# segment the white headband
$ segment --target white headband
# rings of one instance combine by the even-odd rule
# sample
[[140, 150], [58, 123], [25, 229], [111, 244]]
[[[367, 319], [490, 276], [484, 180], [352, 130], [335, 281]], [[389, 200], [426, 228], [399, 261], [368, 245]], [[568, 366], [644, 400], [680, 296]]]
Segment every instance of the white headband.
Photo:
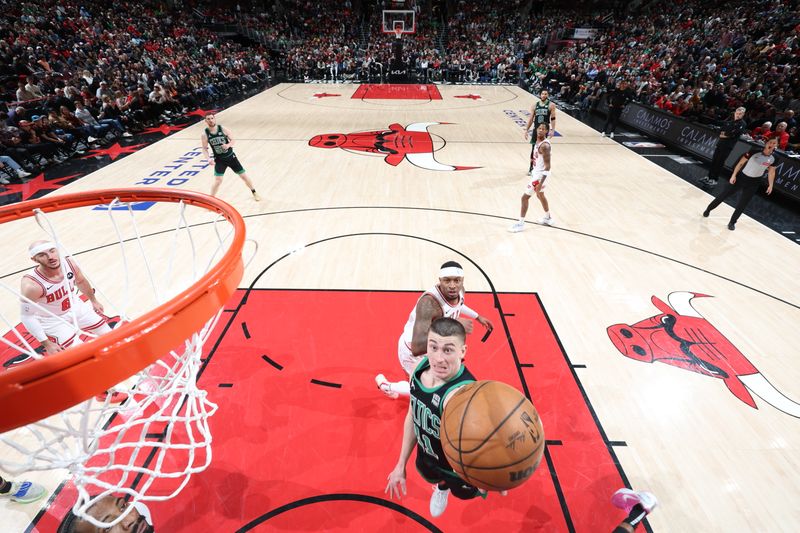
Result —
[[47, 241], [36, 245], [29, 248], [29, 253], [31, 258], [35, 257], [38, 254], [49, 250], [55, 248], [57, 248], [56, 244], [50, 241]]
[[444, 268], [440, 269], [439, 274], [439, 278], [454, 277], [459, 277], [464, 278], [464, 273], [462, 269], [454, 266]]
[[142, 517], [144, 517], [148, 525], [153, 526], [153, 523], [150, 510], [144, 503], [136, 501], [131, 504], [138, 512]]

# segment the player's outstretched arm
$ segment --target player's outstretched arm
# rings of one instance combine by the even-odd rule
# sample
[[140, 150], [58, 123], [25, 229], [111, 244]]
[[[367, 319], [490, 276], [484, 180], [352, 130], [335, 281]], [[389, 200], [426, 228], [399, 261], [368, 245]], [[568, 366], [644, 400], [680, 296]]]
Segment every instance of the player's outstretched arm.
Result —
[[489, 331], [493, 331], [493, 325], [491, 321], [487, 318], [481, 315], [479, 315], [476, 319], [479, 323]]
[[397, 497], [398, 499], [406, 495], [407, 491], [406, 484], [406, 465], [413, 449], [416, 441], [414, 434], [411, 403], [404, 422], [403, 431], [403, 437], [400, 456], [394, 469], [390, 472], [385, 492], [389, 494], [391, 498]]
[[[485, 328], [489, 331], [493, 331], [493, 325], [491, 321], [487, 318], [481, 315], [472, 309], [465, 305], [463, 305], [461, 314], [469, 318], [473, 318]], [[468, 331], [468, 333], [471, 333], [471, 327]]]

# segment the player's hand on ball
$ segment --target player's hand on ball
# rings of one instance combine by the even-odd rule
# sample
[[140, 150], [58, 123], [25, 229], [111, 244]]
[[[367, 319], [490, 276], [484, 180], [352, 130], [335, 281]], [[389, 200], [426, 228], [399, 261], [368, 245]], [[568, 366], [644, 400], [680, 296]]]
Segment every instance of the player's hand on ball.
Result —
[[388, 475], [388, 482], [384, 492], [389, 494], [390, 499], [396, 497], [399, 499], [406, 494], [406, 473], [404, 467], [398, 466]]

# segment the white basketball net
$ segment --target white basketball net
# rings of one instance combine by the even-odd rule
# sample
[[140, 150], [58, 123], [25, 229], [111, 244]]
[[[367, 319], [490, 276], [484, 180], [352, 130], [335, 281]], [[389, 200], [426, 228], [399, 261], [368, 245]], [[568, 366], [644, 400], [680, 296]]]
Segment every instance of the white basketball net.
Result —
[[[187, 339], [176, 339], [176, 348], [128, 380], [113, 387], [111, 391], [129, 395], [122, 404], [111, 403], [111, 394], [102, 400], [94, 398], [44, 420], [0, 435], [0, 468], [13, 474], [35, 470], [68, 469], [79, 495], [72, 512], [102, 529], [123, 521], [133, 505], [112, 522], [105, 523], [87, 513], [91, 506], [106, 495], [128, 495], [132, 503], [170, 499], [185, 487], [192, 474], [203, 471], [210, 464], [212, 453], [208, 418], [218, 409], [196, 385], [203, 347], [219, 316], [219, 312]], [[177, 207], [177, 219], [171, 232], [152, 232], [143, 239], [140, 227], [148, 218], [134, 210], [133, 206], [116, 201], [105, 209], [110, 225], [106, 234], [117, 237], [101, 246], [103, 267], [88, 266], [81, 253], [76, 257], [109, 316], [118, 315], [122, 321], [130, 321], [187, 288], [209, 270], [228, 248], [234, 231], [226, 219], [207, 210], [180, 204], [158, 203], [154, 206], [161, 210]], [[42, 358], [18, 325], [20, 290], [9, 283], [20, 280], [21, 275], [0, 279], [0, 287], [16, 298], [16, 307], [4, 305], [0, 311], [0, 323], [10, 330], [0, 341], [19, 352], [20, 357]], [[52, 214], [36, 213], [36, 221], [49, 239], [57, 245], [62, 256], [70, 255], [67, 236], [60, 238], [55, 218], [62, 218], [64, 210]], [[103, 286], [90, 280], [99, 268], [118, 269], [117, 282]], [[61, 317], [88, 340], [94, 335], [80, 329], [74, 317]], [[95, 225], [98, 217], [107, 218], [95, 209], [92, 215], [92, 234], [105, 234]], [[109, 247], [118, 247], [117, 264], [108, 265]], [[190, 213], [200, 218], [191, 225], [187, 219]], [[28, 250], [26, 243], [19, 248], [22, 256]], [[156, 275], [160, 266], [165, 264], [163, 276]], [[86, 210], [78, 214], [85, 220]]]

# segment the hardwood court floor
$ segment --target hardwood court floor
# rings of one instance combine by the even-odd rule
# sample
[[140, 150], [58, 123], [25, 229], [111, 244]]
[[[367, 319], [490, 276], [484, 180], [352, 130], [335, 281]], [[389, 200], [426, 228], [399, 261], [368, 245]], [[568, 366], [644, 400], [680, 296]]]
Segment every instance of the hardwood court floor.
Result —
[[[376, 443], [381, 453], [368, 461], [376, 469], [359, 472], [353, 488], [345, 477], [337, 489], [382, 499], [386, 476], [397, 459], [402, 409], [387, 406], [370, 381], [378, 371], [400, 378], [394, 344], [416, 293], [433, 286], [439, 265], [450, 258], [460, 261], [466, 269], [467, 301], [500, 325], [491, 342], [523, 338], [526, 328], [491, 307], [514, 294], [528, 294], [540, 303], [558, 349], [569, 365], [564, 379], [579, 384], [580, 407], [541, 412], [554, 459], [550, 474], [541, 468], [532, 482], [504, 500], [494, 497], [485, 502], [452, 502], [444, 516], [431, 522], [445, 531], [498, 524], [509, 530], [570, 530], [562, 516], [538, 517], [535, 488], [559, 479], [563, 509], [584, 510], [576, 503], [591, 490], [592, 515], [607, 515], [603, 525], [623, 518], [608, 502], [610, 480], [596, 479], [596, 468], [569, 468], [580, 461], [557, 463], [558, 447], [591, 440], [577, 431], [579, 410], [588, 410], [602, 434], [603, 448], [617, 461], [614, 470], [634, 488], [655, 492], [661, 504], [648, 520], [653, 531], [796, 531], [800, 525], [798, 472], [800, 443], [800, 367], [795, 355], [800, 341], [800, 248], [744, 215], [733, 233], [725, 227], [732, 208], [722, 205], [707, 220], [700, 216], [710, 196], [566, 115], [559, 112], [547, 192], [556, 227], [531, 224], [519, 235], [506, 232], [518, 214], [530, 149], [520, 124], [535, 98], [515, 87], [440, 86], [441, 100], [374, 100], [351, 98], [356, 85], [278, 85], [219, 114], [217, 120], [235, 133], [236, 151], [264, 200], [257, 204], [230, 172], [219, 194], [246, 216], [249, 236], [260, 244], [240, 286], [257, 290], [316, 290], [327, 299], [333, 291], [408, 292], [400, 304], [375, 299], [369, 314], [387, 317], [386, 338], [362, 351], [358, 322], [340, 322], [340, 315], [358, 317], [347, 298], [320, 315], [313, 300], [297, 313], [333, 336], [341, 328], [346, 342], [336, 338], [337, 351], [325, 350], [325, 339], [298, 337], [284, 355], [313, 365], [322, 356], [342, 360], [338, 377], [352, 397], [393, 422], [399, 432]], [[135, 185], [172, 186], [208, 192], [212, 176], [196, 154], [202, 125], [196, 124], [63, 188], [64, 192]], [[269, 504], [258, 511], [245, 490], [227, 523], [243, 525], [288, 503], [278, 479], [269, 479]], [[495, 350], [474, 336], [468, 340], [470, 364], [480, 378], [514, 379], [488, 363]], [[154, 509], [156, 523], [180, 532], [218, 519], [202, 510], [182, 519], [168, 504]], [[0, 274], [24, 268], [27, 240], [5, 239]], [[532, 395], [562, 395], [567, 386], [537, 373], [536, 365], [523, 371]], [[23, 531], [39, 509], [2, 503], [0, 515], [11, 531]], [[427, 519], [428, 489], [409, 465], [409, 510]], [[257, 421], [268, 436], [270, 420], [260, 403], [240, 402], [242, 419]], [[266, 308], [248, 327], [269, 331], [271, 306]], [[96, 236], [74, 235], [72, 250], [92, 249]], [[533, 336], [528, 347], [538, 355], [549, 352], [550, 340]], [[31, 474], [53, 491], [63, 479], [61, 475]], [[292, 521], [261, 525], [259, 530], [294, 529]], [[271, 473], [243, 470], [235, 474], [264, 481]], [[373, 520], [366, 523], [400, 531], [403, 523]], [[591, 522], [572, 517], [574, 530], [591, 531]], [[759, 389], [760, 375], [786, 396]], [[354, 462], [330, 466], [353, 472], [359, 455], [353, 444]], [[534, 197], [527, 220], [537, 220], [542, 211]], [[348, 136], [345, 146], [323, 147], [357, 131], [378, 133]], [[306, 476], [307, 494], [326, 492]], [[211, 390], [212, 401], [237, 390]], [[187, 490], [207, 485], [200, 473]], [[148, 225], [169, 227], [153, 215]], [[44, 518], [35, 530], [50, 531]], [[320, 484], [335, 474], [319, 474]]]

